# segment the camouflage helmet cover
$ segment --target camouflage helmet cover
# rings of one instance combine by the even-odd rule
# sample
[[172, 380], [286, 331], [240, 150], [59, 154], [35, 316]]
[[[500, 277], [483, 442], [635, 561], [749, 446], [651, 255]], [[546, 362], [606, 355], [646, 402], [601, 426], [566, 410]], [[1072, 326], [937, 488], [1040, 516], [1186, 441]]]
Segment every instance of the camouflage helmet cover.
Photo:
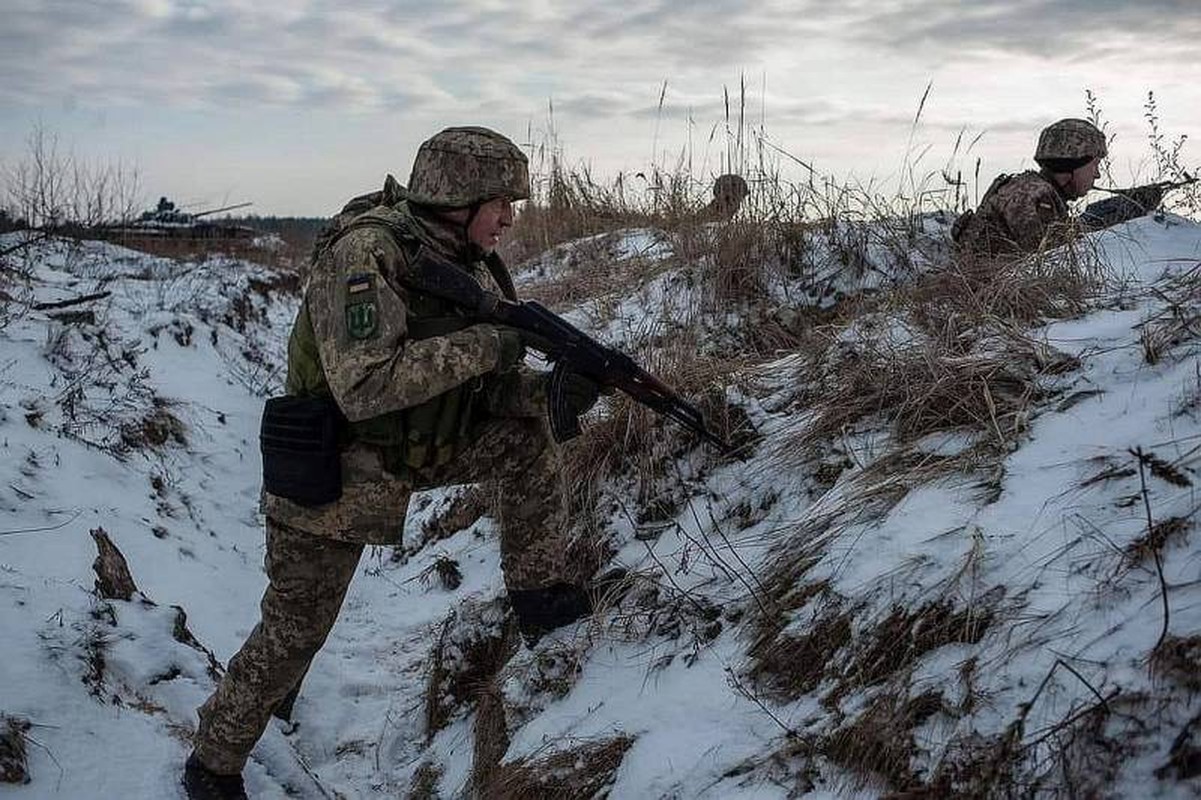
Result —
[[713, 194], [715, 198], [726, 198], [740, 201], [748, 195], [749, 189], [744, 178], [736, 174], [727, 173], [716, 178], [713, 187]]
[[1083, 119], [1067, 118], [1058, 121], [1043, 129], [1038, 140], [1035, 156], [1035, 160], [1039, 162], [1046, 160], [1062, 160], [1103, 157], [1107, 155], [1106, 136], [1095, 125]]
[[524, 153], [506, 136], [484, 127], [467, 126], [446, 128], [421, 144], [415, 158], [408, 186], [408, 200], [413, 203], [449, 208], [466, 207], [498, 197], [506, 197], [511, 200], [527, 199], [529, 195], [528, 161]]

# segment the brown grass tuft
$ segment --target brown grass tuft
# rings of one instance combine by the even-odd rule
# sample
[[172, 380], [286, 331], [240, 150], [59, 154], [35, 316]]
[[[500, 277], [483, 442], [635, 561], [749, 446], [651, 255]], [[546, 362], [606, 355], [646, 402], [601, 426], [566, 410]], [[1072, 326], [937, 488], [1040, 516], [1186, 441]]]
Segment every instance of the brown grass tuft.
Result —
[[427, 742], [448, 724], [458, 710], [473, 703], [511, 656], [517, 645], [517, 632], [511, 617], [502, 613], [495, 602], [481, 606], [465, 605], [449, 615], [443, 623], [430, 655], [424, 706]]
[[426, 761], [420, 764], [414, 773], [410, 785], [409, 792], [407, 796], [408, 800], [436, 800], [439, 796], [437, 789], [444, 769], [432, 762]]
[[170, 410], [168, 401], [154, 397], [155, 406], [138, 421], [125, 424], [120, 428], [121, 448], [127, 450], [162, 448], [171, 442], [180, 446], [187, 446], [186, 425]]
[[625, 754], [634, 743], [634, 737], [619, 735], [612, 738], [582, 743], [570, 749], [555, 752], [537, 759], [528, 758], [509, 764], [499, 765], [479, 795], [482, 800], [578, 800], [608, 797], [614, 776], [621, 764]]
[[0, 714], [0, 783], [22, 784], [29, 783], [31, 779], [28, 765], [26, 739], [26, 733], [31, 727], [29, 721], [16, 717]]
[[1171, 681], [1192, 693], [1201, 693], [1201, 635], [1188, 636], [1184, 637], [1169, 635], [1158, 648], [1153, 651], [1150, 664], [1153, 674]]
[[747, 651], [753, 663], [748, 675], [768, 698], [783, 703], [791, 702], [816, 689], [827, 676], [827, 670], [838, 652], [850, 642], [854, 615], [832, 592], [825, 583], [800, 587], [786, 598], [787, 607], [798, 610], [812, 601], [820, 604], [813, 621], [796, 632], [786, 632], [787, 621], [785, 613], [758, 617], [756, 635]]
[[1184, 540], [1192, 526], [1191, 520], [1180, 517], [1170, 517], [1154, 524], [1148, 532], [1130, 542], [1124, 550], [1128, 563], [1132, 565], [1139, 565], [1153, 560], [1156, 554], [1162, 552], [1169, 545]]
[[831, 761], [864, 778], [883, 780], [888, 786], [902, 791], [922, 786], [922, 777], [911, 765], [919, 750], [913, 732], [932, 716], [946, 709], [942, 694], [934, 689], [912, 698], [894, 695], [888, 692], [881, 693], [859, 717], [825, 738], [818, 747]]
[[994, 612], [986, 605], [957, 609], [950, 600], [944, 598], [929, 602], [914, 611], [896, 604], [889, 614], [856, 637], [849, 662], [838, 669], [839, 681], [832, 694], [823, 701], [830, 706], [847, 693], [878, 685], [903, 674], [923, 656], [945, 645], [955, 643], [975, 644], [981, 640], [994, 619]]

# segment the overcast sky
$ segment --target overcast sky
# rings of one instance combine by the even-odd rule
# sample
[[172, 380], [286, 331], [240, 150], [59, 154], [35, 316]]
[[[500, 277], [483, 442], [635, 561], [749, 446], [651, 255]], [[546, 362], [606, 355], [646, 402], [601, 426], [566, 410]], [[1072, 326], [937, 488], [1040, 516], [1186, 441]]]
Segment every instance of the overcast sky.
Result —
[[[728, 90], [736, 116], [740, 81], [746, 80], [746, 117], [778, 146], [826, 174], [887, 182], [895, 178], [907, 151], [926, 153], [919, 167], [936, 171], [947, 162], [961, 129], [966, 142], [984, 134], [959, 164], [967, 173], [981, 157], [984, 183], [995, 172], [1028, 166], [1039, 127], [1064, 116], [1084, 116], [1086, 87], [1097, 93], [1116, 138], [1115, 178], [1146, 171], [1145, 96], [1155, 90], [1166, 135], [1201, 134], [1201, 3], [1196, 0], [986, 0], [692, 1], [494, 2], [490, 0], [327, 2], [323, 0], [4, 0], [0, 15], [0, 163], [20, 161], [30, 129], [40, 123], [81, 156], [137, 164], [148, 200], [163, 194], [197, 207], [252, 200], [257, 213], [328, 215], [347, 197], [376, 187], [389, 170], [405, 181], [418, 143], [447, 124], [487, 124], [523, 143], [546, 144], [551, 105], [558, 143], [571, 164], [588, 164], [598, 177], [670, 165], [689, 151], [695, 176], [721, 172], [727, 145], [723, 94]], [[910, 146], [912, 120], [926, 86], [934, 84]], [[1201, 152], [1185, 149], [1188, 163], [1201, 163]]]

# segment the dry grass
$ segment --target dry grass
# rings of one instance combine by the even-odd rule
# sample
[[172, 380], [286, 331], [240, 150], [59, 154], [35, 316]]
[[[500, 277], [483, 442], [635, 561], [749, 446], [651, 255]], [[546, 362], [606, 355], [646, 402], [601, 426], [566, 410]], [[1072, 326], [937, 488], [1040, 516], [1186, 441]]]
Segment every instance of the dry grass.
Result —
[[[781, 598], [783, 607], [772, 614], [760, 615], [756, 620], [755, 635], [747, 652], [753, 663], [748, 675], [768, 698], [781, 703], [791, 702], [816, 689], [827, 676], [827, 669], [837, 655], [851, 640], [854, 615], [845, 602], [836, 596], [825, 582], [811, 585], [801, 584]], [[796, 632], [786, 631], [789, 612], [803, 608], [812, 602], [817, 605], [812, 621]]]
[[614, 776], [621, 764], [625, 754], [634, 743], [634, 737], [619, 735], [612, 738], [581, 743], [574, 747], [536, 758], [530, 757], [508, 764], [501, 764], [493, 772], [487, 784], [477, 793], [481, 800], [580, 800], [608, 797]]
[[420, 764], [413, 775], [407, 796], [408, 800], [436, 800], [439, 796], [437, 789], [443, 773], [443, 768], [431, 762], [427, 761]]
[[876, 779], [897, 790], [906, 791], [923, 785], [922, 775], [914, 770], [913, 763], [918, 751], [913, 732], [932, 716], [946, 710], [941, 692], [931, 690], [909, 699], [902, 691], [899, 695], [883, 691], [856, 719], [840, 728], [819, 743], [819, 750], [832, 762], [868, 780]]
[[1185, 636], [1168, 635], [1151, 656], [1151, 670], [1154, 675], [1172, 682], [1191, 693], [1201, 693], [1201, 635]]
[[[1148, 364], [1157, 364], [1201, 337], [1201, 267], [1195, 267], [1182, 274], [1168, 278], [1156, 291], [1156, 297], [1163, 303], [1163, 307], [1142, 323], [1140, 336], [1145, 360]], [[1187, 348], [1181, 358], [1195, 352], [1195, 348]]]
[[[705, 444], [694, 433], [662, 417], [621, 393], [610, 396], [605, 413], [599, 420], [589, 420], [580, 436], [561, 450], [566, 483], [572, 490], [570, 501], [574, 518], [593, 519], [605, 483], [612, 480], [633, 481], [633, 494], [640, 508], [648, 508], [662, 500], [665, 482], [669, 484], [678, 479], [678, 457], [701, 446], [704, 458], [718, 464], [727, 457]], [[742, 409], [726, 400], [726, 386], [736, 368], [729, 363], [703, 358], [684, 341], [674, 341], [668, 346], [647, 351], [635, 360], [674, 389], [679, 395], [700, 408], [711, 431], [747, 453], [758, 437]], [[662, 508], [657, 516], [671, 515]]]
[[139, 420], [122, 425], [120, 429], [120, 445], [123, 449], [132, 450], [161, 448], [171, 444], [183, 447], [187, 446], [186, 429], [184, 424], [170, 409], [170, 402], [156, 396], [153, 399], [154, 407]]
[[1144, 534], [1131, 541], [1124, 550], [1128, 565], [1144, 565], [1155, 560], [1157, 554], [1162, 554], [1165, 548], [1175, 543], [1183, 542], [1192, 526], [1191, 520], [1181, 517], [1171, 517], [1158, 521]]
[[974, 644], [980, 641], [994, 621], [994, 611], [983, 602], [959, 609], [946, 597], [928, 602], [915, 610], [899, 605], [894, 605], [887, 615], [857, 633], [851, 645], [849, 660], [837, 668], [837, 686], [823, 703], [831, 707], [837, 704], [838, 699], [851, 693], [882, 684], [899, 675], [904, 675], [926, 654], [946, 645], [955, 643]]
[[[1016, 446], [1041, 403], [1058, 392], [1056, 377], [1079, 366], [1077, 361], [1024, 334], [1024, 326], [1033, 320], [1075, 313], [1084, 307], [1097, 278], [1077, 255], [1031, 263], [1029, 274], [1003, 267], [987, 278], [969, 277], [956, 265], [933, 274], [912, 286], [876, 297], [870, 304], [849, 308], [850, 316], [810, 332], [796, 362], [796, 401], [807, 409], [781, 439], [776, 452], [782, 466], [810, 468], [826, 446], [862, 429], [887, 434], [886, 447], [874, 455], [858, 478], [860, 490], [879, 495], [884, 511], [911, 486], [954, 472], [996, 472], [1001, 458]], [[953, 457], [922, 452], [920, 444], [928, 435], [953, 433], [966, 437], [972, 443]]]
[[26, 719], [0, 714], [0, 783], [21, 784], [29, 783], [31, 779], [28, 765], [26, 733], [32, 726]]
[[476, 702], [517, 647], [517, 632], [512, 619], [495, 603], [480, 605], [465, 604], [444, 621], [430, 655], [425, 695], [424, 714], [427, 741], [448, 724], [458, 711]]
[[620, 175], [608, 185], [597, 182], [587, 169], [571, 170], [564, 166], [560, 158], [552, 157], [534, 165], [535, 197], [521, 208], [501, 250], [502, 256], [511, 264], [519, 264], [566, 242], [626, 227], [634, 227], [648, 224], [651, 218], [644, 201], [628, 184], [627, 177]]
[[506, 722], [505, 701], [493, 674], [477, 693], [476, 714], [474, 727], [473, 756], [470, 781], [476, 797], [487, 797], [501, 767], [500, 763], [510, 743]]

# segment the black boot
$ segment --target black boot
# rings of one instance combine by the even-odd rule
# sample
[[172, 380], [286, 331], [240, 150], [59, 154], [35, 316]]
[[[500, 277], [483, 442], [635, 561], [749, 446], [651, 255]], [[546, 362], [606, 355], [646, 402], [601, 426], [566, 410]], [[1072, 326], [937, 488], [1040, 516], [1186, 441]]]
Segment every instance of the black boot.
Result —
[[543, 588], [515, 590], [509, 592], [509, 598], [522, 636], [528, 646], [532, 647], [544, 634], [589, 615], [592, 610], [592, 603], [587, 591], [582, 586], [560, 582]]
[[223, 775], [209, 770], [193, 753], [188, 757], [185, 767], [183, 782], [188, 800], [248, 800], [241, 775]]

